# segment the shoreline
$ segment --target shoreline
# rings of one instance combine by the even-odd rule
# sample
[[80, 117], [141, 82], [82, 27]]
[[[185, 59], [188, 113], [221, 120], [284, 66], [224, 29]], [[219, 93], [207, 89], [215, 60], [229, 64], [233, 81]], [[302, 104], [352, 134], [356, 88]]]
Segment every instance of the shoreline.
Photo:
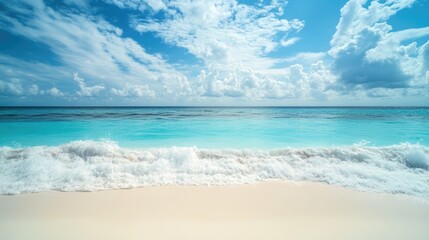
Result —
[[231, 188], [252, 187], [260, 185], [283, 185], [287, 187], [302, 187], [300, 186], [309, 187], [324, 187], [336, 189], [340, 191], [345, 191], [373, 195], [385, 198], [393, 198], [402, 201], [408, 201], [426, 204], [429, 208], [429, 199], [425, 199], [421, 197], [399, 193], [379, 192], [367, 191], [354, 188], [328, 184], [328, 183], [312, 181], [299, 181], [283, 179], [264, 179], [251, 183], [223, 184], [196, 184], [192, 185], [178, 184], [152, 185], [124, 188], [110, 188], [95, 190], [78, 190], [74, 191], [62, 190], [54, 190], [35, 192], [27, 192], [12, 194], [0, 194], [0, 201], [4, 198], [22, 197], [34, 195], [57, 194], [85, 194], [106, 192], [129, 191], [143, 191], [147, 189], [151, 191], [158, 189], [191, 188], [189, 189], [198, 188], [205, 188], [209, 189], [224, 188], [228, 189]]
[[0, 196], [0, 239], [124, 239], [288, 239], [429, 239], [429, 203], [422, 199], [401, 195], [361, 192], [320, 183], [273, 181], [266, 181], [255, 184], [224, 186], [167, 186], [85, 192], [50, 192]]

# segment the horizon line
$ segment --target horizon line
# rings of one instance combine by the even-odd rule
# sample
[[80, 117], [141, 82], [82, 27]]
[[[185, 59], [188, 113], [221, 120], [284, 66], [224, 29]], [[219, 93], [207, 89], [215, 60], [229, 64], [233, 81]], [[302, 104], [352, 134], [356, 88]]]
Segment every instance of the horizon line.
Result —
[[293, 105], [287, 106], [265, 105], [257, 105], [241, 106], [233, 105], [235, 106], [227, 105], [165, 105], [144, 105], [140, 106], [126, 105], [67, 105], [25, 105], [3, 106], [0, 105], [0, 108], [429, 108], [429, 105]]

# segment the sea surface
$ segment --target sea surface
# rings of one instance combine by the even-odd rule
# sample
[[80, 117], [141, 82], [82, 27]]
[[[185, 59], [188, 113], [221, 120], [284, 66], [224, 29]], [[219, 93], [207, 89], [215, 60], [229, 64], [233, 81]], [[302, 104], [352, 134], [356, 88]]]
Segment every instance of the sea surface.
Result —
[[104, 107], [100, 108], [0, 108], [0, 194], [14, 194], [47, 191], [89, 191], [162, 185], [224, 185], [252, 183], [265, 180], [314, 181], [365, 191], [390, 193], [410, 195], [429, 200], [429, 108], [379, 107], [375, 108], [357, 107], [249, 107], [245, 108], [205, 107]]

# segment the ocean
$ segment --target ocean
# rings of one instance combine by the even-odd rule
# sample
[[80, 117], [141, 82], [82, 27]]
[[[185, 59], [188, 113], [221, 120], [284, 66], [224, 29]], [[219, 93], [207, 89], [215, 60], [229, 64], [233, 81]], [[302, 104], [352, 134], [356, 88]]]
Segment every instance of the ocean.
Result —
[[226, 185], [245, 184], [268, 180], [276, 180], [320, 182], [362, 191], [403, 194], [429, 200], [429, 108], [413, 107], [221, 107], [160, 107], [16, 108], [2, 107], [0, 111], [0, 194], [14, 194], [49, 191], [91, 191], [164, 185]]

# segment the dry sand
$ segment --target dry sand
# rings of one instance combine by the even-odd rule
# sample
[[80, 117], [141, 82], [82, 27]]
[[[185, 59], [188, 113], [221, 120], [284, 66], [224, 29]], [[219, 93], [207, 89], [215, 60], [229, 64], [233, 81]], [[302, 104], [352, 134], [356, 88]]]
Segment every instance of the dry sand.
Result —
[[29, 239], [104, 239], [247, 239], [403, 239], [429, 239], [429, 204], [421, 200], [403, 196], [357, 192], [350, 190], [321, 184], [307, 183], [266, 182], [253, 185], [210, 187], [187, 187], [183, 186], [165, 187], [150, 187], [137, 189], [71, 193], [63, 192], [40, 193], [11, 196], [0, 196], [0, 240]]

